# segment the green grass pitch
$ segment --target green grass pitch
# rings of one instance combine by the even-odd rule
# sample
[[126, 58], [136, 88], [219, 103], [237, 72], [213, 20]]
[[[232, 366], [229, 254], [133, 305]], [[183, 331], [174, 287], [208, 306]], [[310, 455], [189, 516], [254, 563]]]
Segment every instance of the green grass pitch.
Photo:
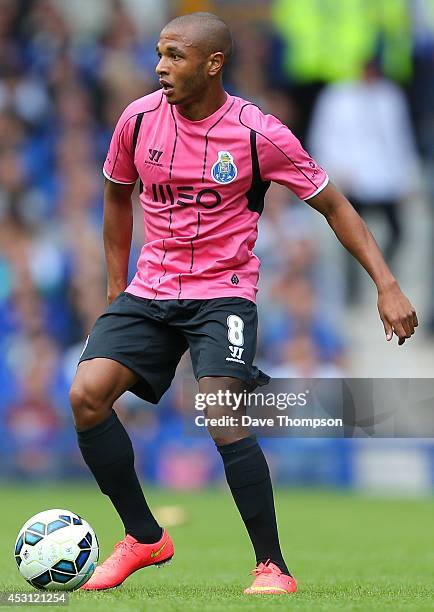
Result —
[[[193, 493], [152, 490], [147, 495], [153, 508], [162, 505], [180, 505], [189, 517], [186, 524], [169, 529], [177, 548], [172, 563], [160, 569], [153, 567], [137, 572], [117, 590], [97, 593], [76, 592], [71, 594], [69, 609], [75, 611], [103, 611], [130, 612], [138, 610], [179, 611], [248, 611], [283, 609], [312, 611], [321, 610], [418, 610], [434, 610], [433, 587], [434, 568], [433, 533], [434, 503], [432, 499], [381, 499], [327, 491], [278, 490], [276, 494], [278, 518], [285, 556], [299, 583], [299, 593], [291, 596], [242, 596], [242, 589], [250, 583], [253, 560], [249, 541], [228, 493], [222, 488]], [[38, 511], [52, 507], [68, 508], [84, 516], [96, 530], [101, 546], [101, 559], [105, 558], [116, 541], [122, 537], [122, 528], [108, 500], [93, 486], [46, 486], [19, 488], [2, 485], [0, 490], [1, 506], [1, 590], [26, 591], [31, 589], [18, 573], [12, 553], [16, 534], [22, 523]]]

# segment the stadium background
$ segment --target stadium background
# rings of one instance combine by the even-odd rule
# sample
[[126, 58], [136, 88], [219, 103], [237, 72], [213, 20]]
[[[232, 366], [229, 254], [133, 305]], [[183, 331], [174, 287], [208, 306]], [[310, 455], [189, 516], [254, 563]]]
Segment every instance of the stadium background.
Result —
[[[161, 26], [172, 16], [194, 10], [211, 10], [226, 19], [233, 29], [236, 52], [226, 78], [227, 90], [251, 100], [277, 116], [291, 128], [345, 192], [361, 169], [338, 128], [328, 135], [323, 126], [339, 126], [346, 108], [349, 131], [363, 107], [368, 145], [382, 127], [395, 135], [392, 143], [380, 138], [374, 147], [385, 167], [392, 167], [406, 186], [394, 194], [396, 214], [403, 230], [392, 237], [391, 264], [403, 288], [417, 307], [421, 325], [415, 338], [401, 348], [387, 344], [377, 315], [375, 289], [361, 271], [359, 277], [321, 217], [277, 186], [269, 190], [256, 251], [263, 261], [259, 298], [260, 332], [257, 364], [276, 376], [431, 377], [433, 361], [434, 299], [433, 247], [434, 241], [434, 0], [320, 0], [230, 1], [106, 0], [0, 0], [0, 460], [0, 477], [5, 481], [40, 482], [53, 479], [89, 478], [76, 446], [67, 394], [86, 335], [105, 305], [105, 275], [101, 235], [103, 182], [101, 167], [116, 119], [128, 102], [157, 88], [154, 47]], [[371, 440], [271, 439], [263, 441], [276, 481], [283, 484], [341, 486], [419, 494], [429, 491], [434, 485], [434, 448], [432, 440]], [[176, 384], [155, 410], [127, 393], [116, 406], [132, 436], [140, 472], [145, 481], [173, 489], [192, 489], [223, 480], [220, 460], [210, 440], [188, 439], [182, 434], [182, 405]], [[371, 214], [367, 220], [382, 246], [388, 242], [387, 217]], [[137, 208], [131, 274], [143, 237]], [[190, 370], [186, 359], [178, 371], [178, 384]]]

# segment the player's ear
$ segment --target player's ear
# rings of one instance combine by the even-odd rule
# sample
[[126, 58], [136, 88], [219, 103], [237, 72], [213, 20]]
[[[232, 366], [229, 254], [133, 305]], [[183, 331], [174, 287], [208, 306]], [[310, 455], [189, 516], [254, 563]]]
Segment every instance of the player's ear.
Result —
[[221, 52], [217, 52], [212, 54], [209, 58], [208, 65], [209, 66], [208, 71], [209, 76], [215, 76], [222, 70], [224, 63], [224, 54]]

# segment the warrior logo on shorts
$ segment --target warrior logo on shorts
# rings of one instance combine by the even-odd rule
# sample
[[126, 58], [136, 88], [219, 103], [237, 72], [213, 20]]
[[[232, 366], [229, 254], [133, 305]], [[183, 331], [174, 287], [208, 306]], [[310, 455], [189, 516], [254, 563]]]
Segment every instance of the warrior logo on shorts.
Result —
[[211, 171], [212, 177], [215, 182], [222, 184], [227, 184], [233, 181], [237, 176], [237, 168], [234, 162], [233, 156], [227, 151], [218, 151], [218, 159], [212, 167]]

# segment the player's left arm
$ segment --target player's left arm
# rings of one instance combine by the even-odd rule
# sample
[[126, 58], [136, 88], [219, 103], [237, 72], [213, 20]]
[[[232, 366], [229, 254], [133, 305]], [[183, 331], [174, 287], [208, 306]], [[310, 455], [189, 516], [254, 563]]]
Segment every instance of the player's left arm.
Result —
[[319, 194], [307, 200], [308, 204], [323, 214], [332, 229], [341, 243], [359, 262], [373, 279], [378, 291], [378, 310], [385, 329], [386, 338], [389, 342], [395, 333], [399, 339], [398, 344], [401, 345], [414, 334], [418, 321], [415, 309], [401, 290], [385, 261], [377, 244], [366, 224], [349, 202], [330, 182]]
[[348, 201], [329, 181], [327, 174], [303, 148], [300, 142], [288, 128], [272, 115], [263, 115], [252, 106], [247, 106], [244, 115], [240, 114], [240, 121], [247, 127], [246, 121], [250, 118], [255, 131], [261, 177], [263, 181], [274, 181], [286, 186], [301, 199], [323, 214], [339, 240], [367, 271], [377, 286], [378, 294], [378, 308], [388, 341], [392, 339], [394, 332], [398, 337], [400, 346], [413, 334], [418, 323], [415, 309], [403, 293], [388, 267], [374, 238], [364, 222]]

